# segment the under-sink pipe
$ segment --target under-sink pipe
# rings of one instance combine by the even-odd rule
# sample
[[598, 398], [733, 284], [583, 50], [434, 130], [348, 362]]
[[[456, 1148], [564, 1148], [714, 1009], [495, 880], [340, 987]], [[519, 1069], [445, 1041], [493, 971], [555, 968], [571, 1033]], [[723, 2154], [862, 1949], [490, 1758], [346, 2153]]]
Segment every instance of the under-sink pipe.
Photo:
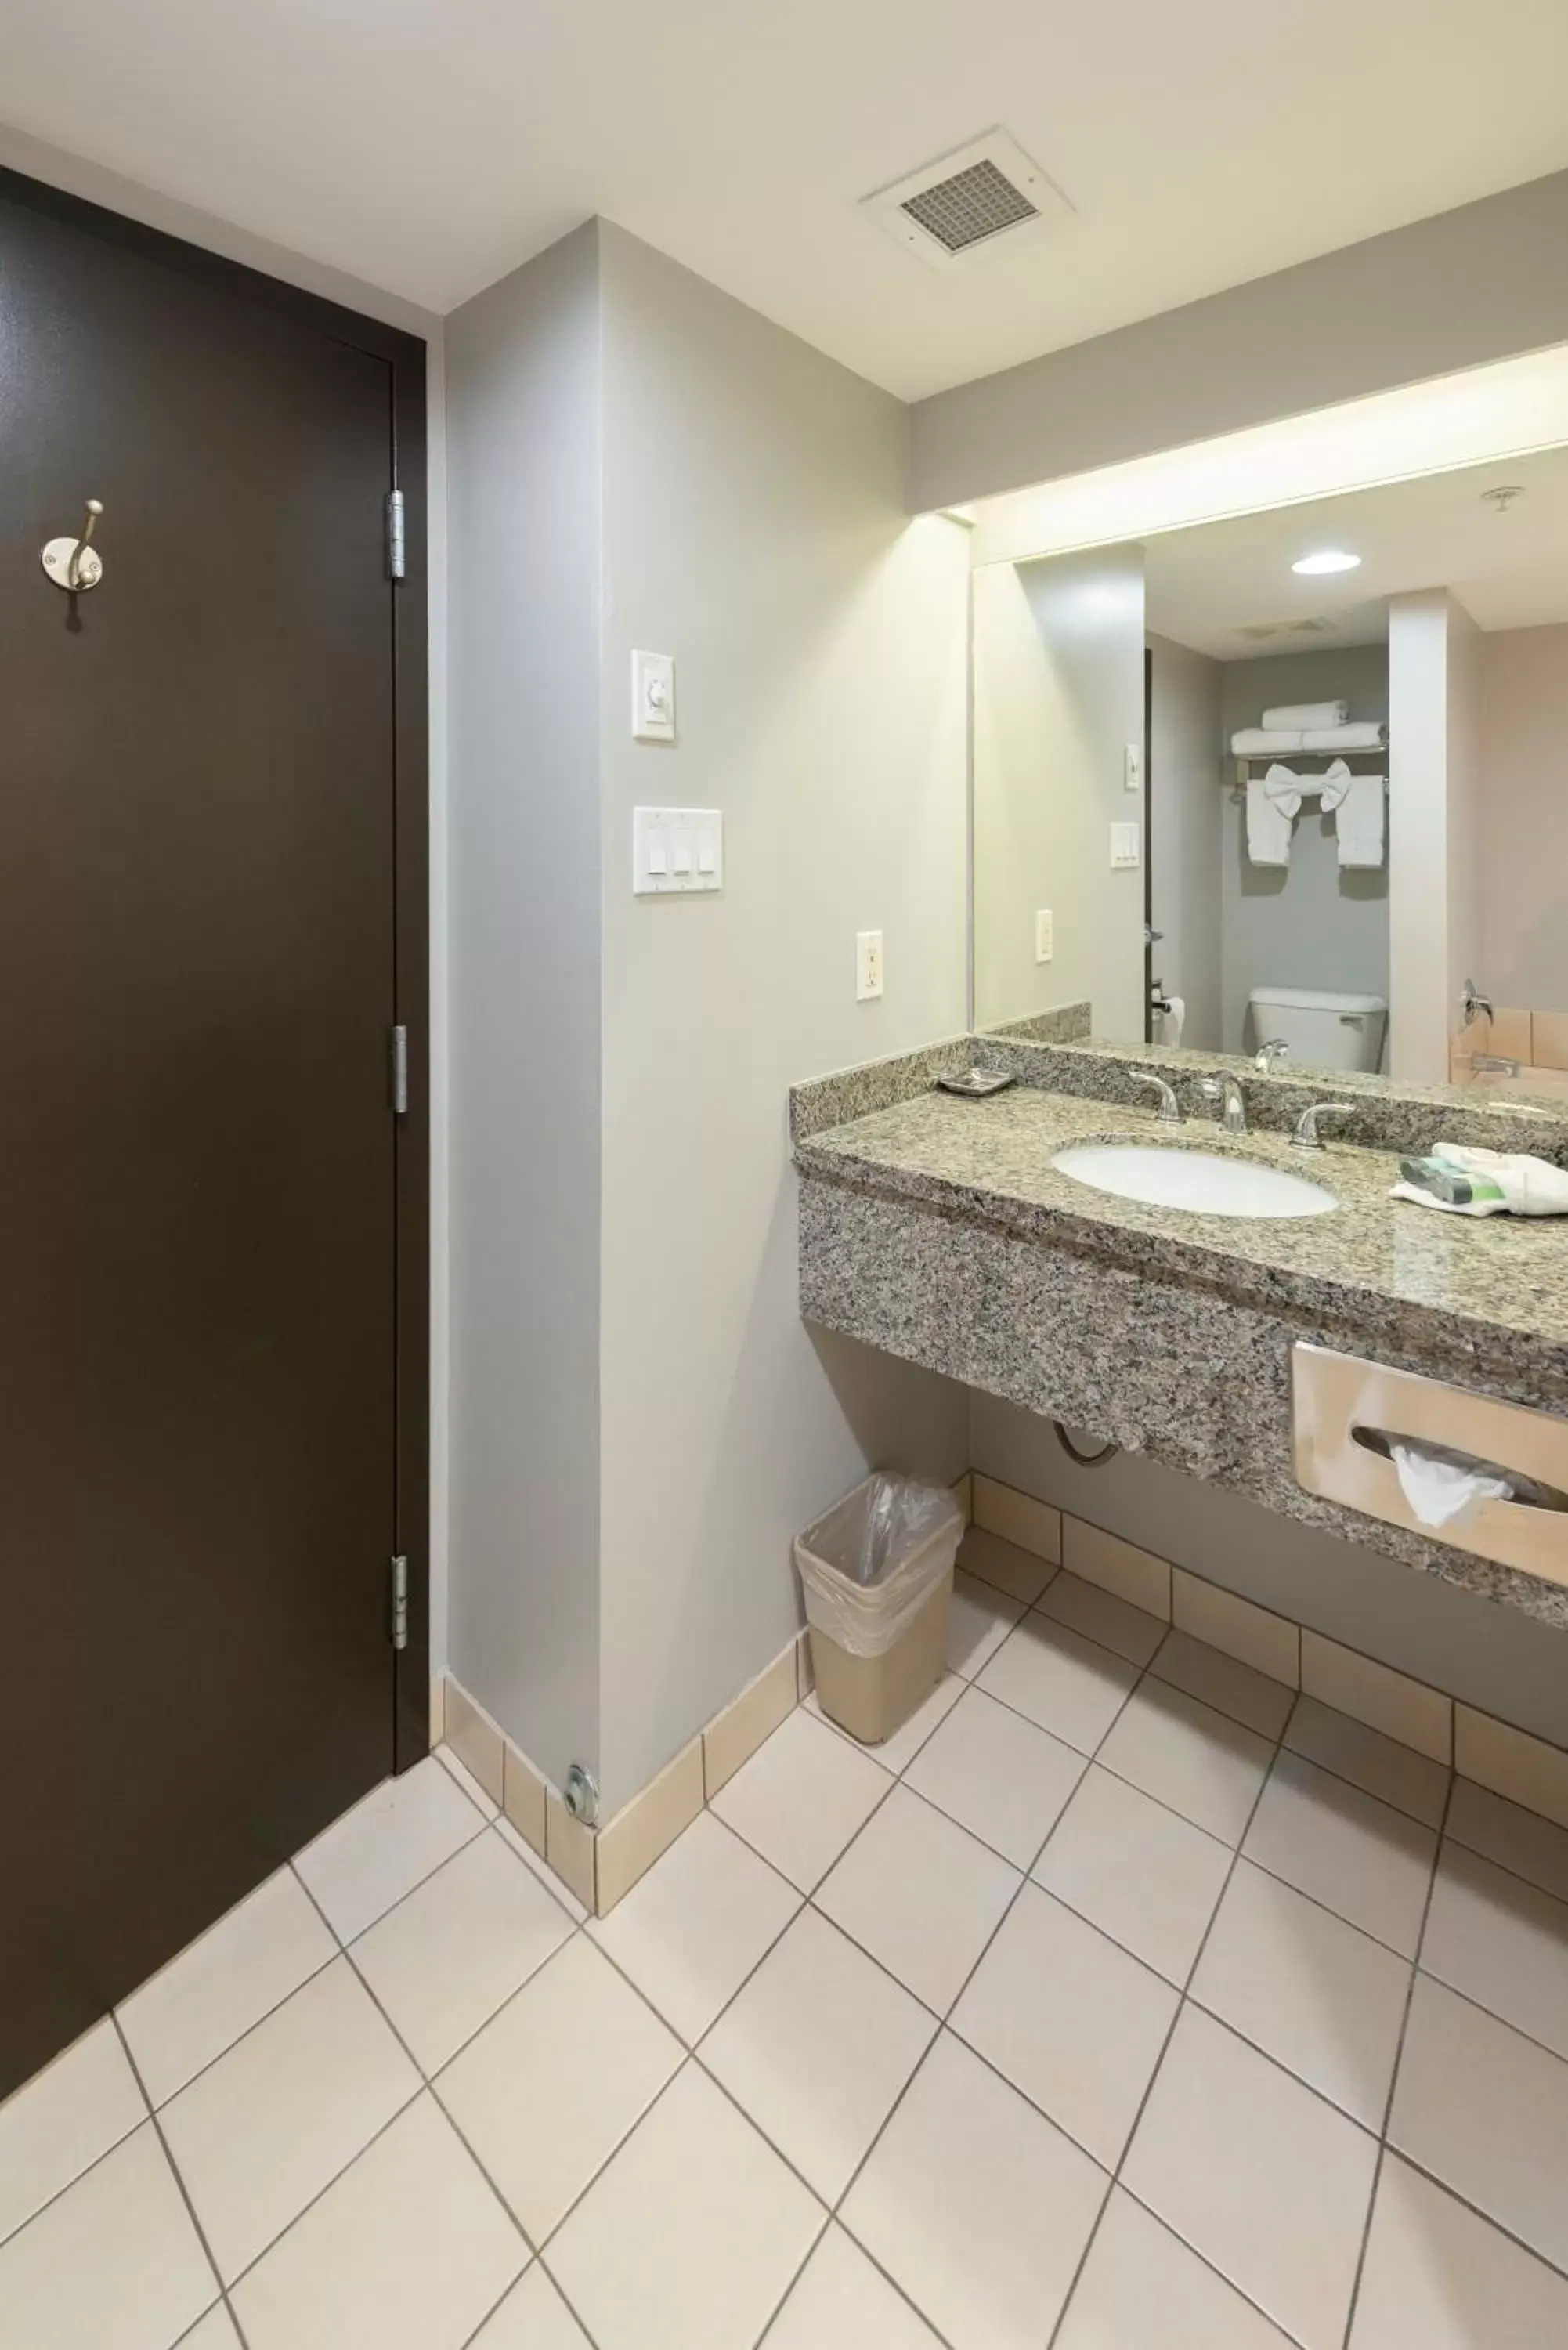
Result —
[[1088, 1451], [1082, 1450], [1075, 1444], [1064, 1424], [1054, 1419], [1052, 1423], [1058, 1440], [1072, 1460], [1079, 1465], [1091, 1468], [1104, 1465], [1122, 1449], [1116, 1441], [1107, 1441], [1096, 1451]]

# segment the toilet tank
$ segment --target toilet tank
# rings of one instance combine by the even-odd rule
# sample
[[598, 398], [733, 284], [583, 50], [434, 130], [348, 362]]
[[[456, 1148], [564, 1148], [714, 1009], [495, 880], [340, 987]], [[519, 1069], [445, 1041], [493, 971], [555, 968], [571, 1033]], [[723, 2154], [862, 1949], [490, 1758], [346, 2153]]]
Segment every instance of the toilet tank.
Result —
[[1288, 1045], [1291, 1062], [1303, 1066], [1375, 1071], [1379, 1067], [1387, 1005], [1383, 997], [1287, 987], [1258, 987], [1250, 995], [1253, 1048], [1277, 1037]]

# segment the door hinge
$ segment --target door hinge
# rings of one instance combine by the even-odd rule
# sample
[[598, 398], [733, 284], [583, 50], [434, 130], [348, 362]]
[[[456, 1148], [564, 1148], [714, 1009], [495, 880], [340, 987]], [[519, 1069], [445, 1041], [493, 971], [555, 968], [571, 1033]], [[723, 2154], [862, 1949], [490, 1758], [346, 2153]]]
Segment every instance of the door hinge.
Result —
[[409, 1080], [408, 1032], [405, 1025], [399, 1024], [392, 1027], [389, 1038], [389, 1083], [391, 1106], [394, 1115], [406, 1115], [409, 1107]]
[[405, 577], [406, 560], [406, 522], [404, 493], [394, 488], [386, 494], [384, 515], [386, 568], [389, 579], [400, 580]]
[[399, 1555], [390, 1559], [390, 1638], [393, 1648], [400, 1651], [407, 1648], [409, 1626], [408, 1561], [406, 1555]]

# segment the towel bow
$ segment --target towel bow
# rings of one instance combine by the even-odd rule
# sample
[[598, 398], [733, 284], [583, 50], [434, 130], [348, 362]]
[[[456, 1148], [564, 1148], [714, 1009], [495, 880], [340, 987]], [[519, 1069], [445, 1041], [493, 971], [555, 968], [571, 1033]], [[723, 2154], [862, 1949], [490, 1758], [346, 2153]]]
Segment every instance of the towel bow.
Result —
[[1276, 762], [1271, 764], [1263, 779], [1263, 791], [1270, 801], [1284, 816], [1293, 817], [1299, 812], [1302, 802], [1301, 780], [1292, 770]]
[[1354, 777], [1344, 759], [1335, 759], [1320, 779], [1321, 806], [1325, 813], [1336, 809], [1345, 798]]

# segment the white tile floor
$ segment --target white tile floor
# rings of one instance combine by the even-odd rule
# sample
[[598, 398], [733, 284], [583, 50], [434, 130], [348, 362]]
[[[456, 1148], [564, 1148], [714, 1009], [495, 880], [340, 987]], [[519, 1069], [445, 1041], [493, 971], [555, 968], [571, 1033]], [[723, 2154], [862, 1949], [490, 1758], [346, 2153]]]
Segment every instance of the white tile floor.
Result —
[[889, 1747], [863, 1753], [805, 1706], [792, 1715], [607, 1921], [587, 1922], [449, 1756], [381, 1788], [0, 2110], [0, 2350], [1539, 2350], [1568, 2341], [1568, 1835], [1411, 1752], [997, 1540], [970, 1537], [946, 1679]]

